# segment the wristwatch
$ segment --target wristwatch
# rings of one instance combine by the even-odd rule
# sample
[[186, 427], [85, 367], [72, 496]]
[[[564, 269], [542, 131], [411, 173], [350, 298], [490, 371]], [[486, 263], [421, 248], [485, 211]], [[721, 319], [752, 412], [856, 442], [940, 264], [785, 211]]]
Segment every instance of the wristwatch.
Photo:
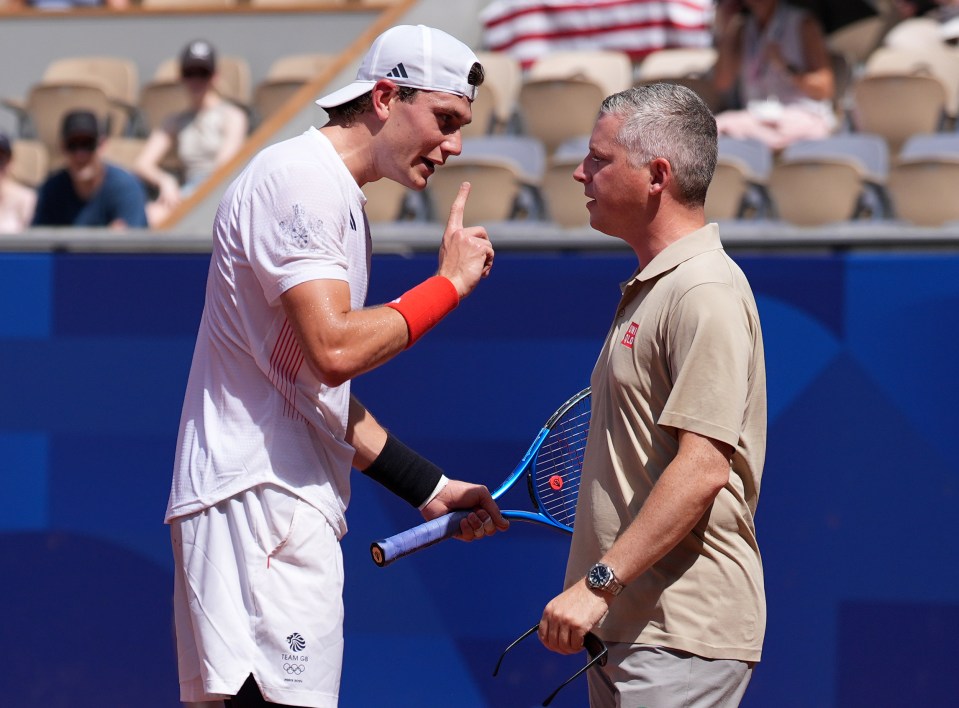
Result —
[[617, 580], [614, 572], [611, 567], [603, 563], [597, 563], [589, 569], [586, 578], [586, 583], [589, 588], [604, 591], [616, 596], [624, 589], [624, 585]]

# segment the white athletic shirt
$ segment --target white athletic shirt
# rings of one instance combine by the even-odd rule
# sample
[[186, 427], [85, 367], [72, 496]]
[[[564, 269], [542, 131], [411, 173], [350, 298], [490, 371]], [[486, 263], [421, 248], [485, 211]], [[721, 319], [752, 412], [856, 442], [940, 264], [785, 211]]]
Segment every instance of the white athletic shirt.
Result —
[[333, 388], [321, 384], [305, 363], [281, 304], [280, 294], [305, 280], [340, 279], [349, 283], [353, 310], [365, 306], [372, 247], [364, 209], [366, 198], [326, 137], [314, 127], [301, 135], [262, 150], [230, 186], [219, 204], [213, 231], [213, 249], [204, 306], [182, 411], [172, 487], [165, 521], [202, 510], [258, 484], [272, 483], [287, 489], [322, 511], [340, 538], [346, 532], [345, 511], [350, 495], [349, 478], [354, 450], [345, 440], [350, 392], [349, 382]]

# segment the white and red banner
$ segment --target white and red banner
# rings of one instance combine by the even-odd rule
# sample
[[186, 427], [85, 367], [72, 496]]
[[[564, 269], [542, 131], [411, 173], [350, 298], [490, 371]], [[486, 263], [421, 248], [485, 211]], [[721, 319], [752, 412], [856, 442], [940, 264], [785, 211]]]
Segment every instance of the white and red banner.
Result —
[[480, 14], [485, 49], [504, 52], [516, 57], [526, 69], [538, 58], [553, 51], [576, 49], [607, 49], [625, 51], [635, 63], [651, 52], [668, 47], [707, 47], [712, 45], [713, 0], [494, 0]]

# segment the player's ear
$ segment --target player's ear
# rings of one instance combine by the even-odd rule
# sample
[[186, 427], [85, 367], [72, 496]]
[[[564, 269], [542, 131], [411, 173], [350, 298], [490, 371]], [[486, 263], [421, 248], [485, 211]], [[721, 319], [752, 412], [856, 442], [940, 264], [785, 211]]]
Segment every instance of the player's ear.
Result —
[[387, 119], [392, 108], [393, 99], [397, 98], [399, 90], [397, 85], [392, 81], [385, 79], [381, 79], [375, 83], [372, 92], [372, 103], [373, 109], [379, 119], [383, 121]]

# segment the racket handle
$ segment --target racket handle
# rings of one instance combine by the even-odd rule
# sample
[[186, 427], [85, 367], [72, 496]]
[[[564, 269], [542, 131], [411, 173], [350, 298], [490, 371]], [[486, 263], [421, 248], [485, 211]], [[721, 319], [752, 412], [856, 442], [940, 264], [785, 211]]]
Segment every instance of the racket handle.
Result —
[[384, 567], [397, 559], [434, 544], [445, 539], [453, 537], [460, 529], [460, 521], [468, 516], [471, 511], [456, 511], [439, 517], [385, 539], [373, 542], [370, 549], [374, 563], [380, 567]]

